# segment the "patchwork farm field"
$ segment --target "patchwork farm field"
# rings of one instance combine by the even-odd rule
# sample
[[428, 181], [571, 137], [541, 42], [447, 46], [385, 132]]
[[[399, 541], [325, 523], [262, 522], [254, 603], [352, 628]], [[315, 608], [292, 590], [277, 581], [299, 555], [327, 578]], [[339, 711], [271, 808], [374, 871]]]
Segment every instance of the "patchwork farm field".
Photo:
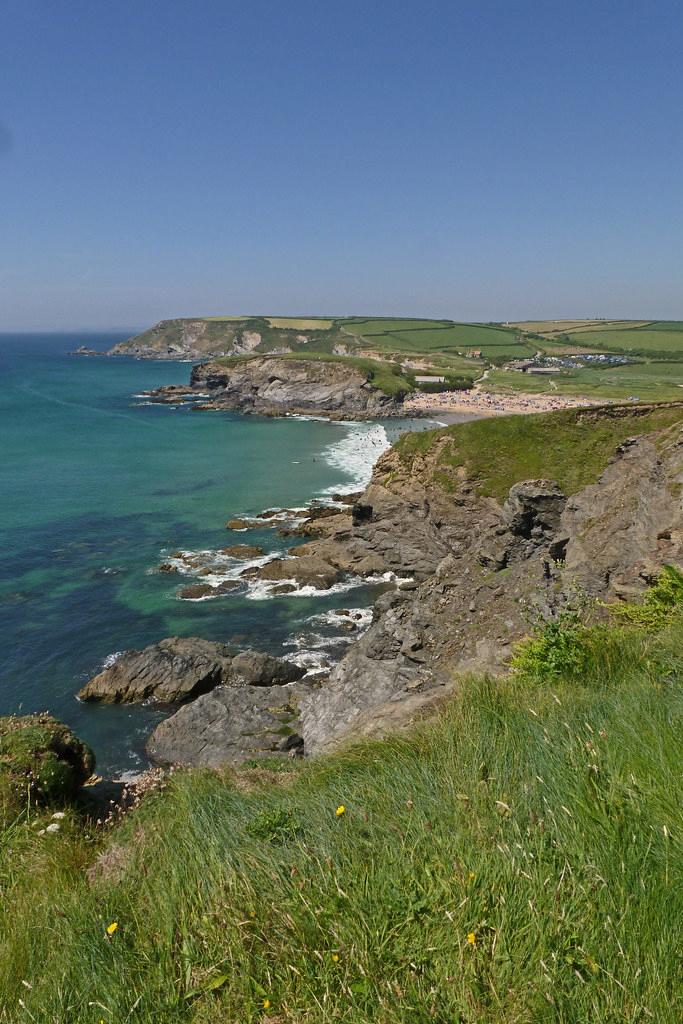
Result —
[[634, 328], [626, 330], [597, 330], [589, 332], [572, 333], [568, 336], [572, 342], [580, 342], [589, 340], [591, 346], [608, 351], [642, 354], [671, 354], [683, 358], [683, 328], [676, 330], [669, 325], [662, 324], [643, 328]]
[[[411, 317], [225, 316], [205, 317], [210, 337], [239, 330], [251, 331], [262, 337], [252, 354], [276, 354], [357, 361], [389, 394], [414, 386], [414, 377], [422, 372], [474, 383], [488, 371], [480, 386], [489, 392], [534, 394], [614, 400], [666, 401], [680, 398], [683, 391], [683, 321], [570, 319], [549, 321], [531, 320], [509, 323], [471, 323]], [[561, 373], [544, 376], [520, 372], [518, 362], [538, 357], [552, 357], [559, 362], [539, 364], [560, 367]], [[586, 366], [573, 366], [571, 357], [583, 354], [623, 355], [634, 361], [626, 365], [612, 366], [590, 361]], [[171, 324], [180, 337], [181, 320]]]
[[392, 320], [366, 320], [368, 321], [338, 322], [342, 330], [351, 332], [362, 346], [366, 344], [378, 351], [400, 355], [429, 355], [465, 353], [475, 351], [480, 352], [484, 358], [495, 360], [510, 358], [523, 358], [534, 354], [537, 346], [522, 339], [518, 331], [487, 324], [454, 323], [448, 321]]
[[683, 399], [683, 360], [679, 363], [641, 363], [612, 367], [586, 367], [563, 370], [560, 374], [549, 376], [540, 376], [504, 370], [492, 370], [483, 385], [486, 391], [507, 391], [540, 394], [575, 395], [612, 400], [635, 398], [641, 401], [669, 401]]

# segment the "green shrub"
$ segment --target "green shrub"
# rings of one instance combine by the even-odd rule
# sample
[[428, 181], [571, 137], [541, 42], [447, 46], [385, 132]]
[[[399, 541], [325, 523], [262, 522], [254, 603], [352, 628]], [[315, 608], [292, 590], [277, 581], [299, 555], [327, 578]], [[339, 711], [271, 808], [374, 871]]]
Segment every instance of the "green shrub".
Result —
[[583, 674], [587, 668], [589, 657], [589, 651], [587, 643], [589, 631], [580, 621], [576, 613], [567, 611], [556, 620], [545, 622], [538, 628], [535, 634], [517, 645], [510, 664], [515, 674], [532, 680], [545, 679], [574, 678]]
[[3, 804], [20, 804], [28, 800], [48, 805], [60, 805], [70, 801], [94, 768], [94, 756], [89, 748], [73, 734], [69, 728], [48, 715], [0, 717], [0, 786]]
[[666, 626], [683, 606], [683, 573], [675, 566], [665, 565], [655, 582], [646, 592], [642, 603], [629, 603], [622, 605], [610, 605], [610, 612], [617, 620], [647, 630], [657, 630]]

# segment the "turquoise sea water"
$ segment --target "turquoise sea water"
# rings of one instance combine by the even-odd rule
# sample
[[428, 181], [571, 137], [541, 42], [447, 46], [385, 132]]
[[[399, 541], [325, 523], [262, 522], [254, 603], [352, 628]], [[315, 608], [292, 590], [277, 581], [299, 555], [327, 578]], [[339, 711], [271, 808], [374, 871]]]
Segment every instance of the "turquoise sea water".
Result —
[[315, 420], [258, 418], [145, 405], [138, 392], [160, 384], [188, 382], [190, 365], [178, 363], [69, 357], [67, 351], [83, 341], [102, 349], [122, 336], [0, 335], [0, 714], [48, 710], [73, 726], [94, 748], [103, 774], [137, 769], [144, 764], [143, 738], [162, 713], [145, 707], [108, 707], [78, 704], [73, 695], [110, 655], [127, 647], [140, 647], [170, 635], [195, 635], [281, 653], [292, 635], [314, 635], [311, 617], [333, 608], [368, 605], [374, 592], [366, 586], [338, 594], [255, 599], [244, 591], [201, 602], [179, 601], [175, 595], [180, 584], [194, 582], [152, 571], [173, 549], [211, 549], [246, 541], [261, 544], [269, 551], [282, 550], [284, 542], [269, 529], [237, 534], [224, 529], [226, 519], [276, 506], [299, 506], [330, 489], [351, 487], [381, 448], [382, 428], [372, 424], [335, 424]]

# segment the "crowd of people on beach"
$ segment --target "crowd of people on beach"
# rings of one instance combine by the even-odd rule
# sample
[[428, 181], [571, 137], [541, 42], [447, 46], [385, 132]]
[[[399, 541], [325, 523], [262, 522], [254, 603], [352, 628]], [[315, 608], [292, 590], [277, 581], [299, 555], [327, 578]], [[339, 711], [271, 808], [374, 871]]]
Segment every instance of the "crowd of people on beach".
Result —
[[470, 390], [430, 393], [414, 393], [404, 401], [405, 412], [420, 414], [443, 412], [459, 414], [475, 414], [483, 416], [545, 412], [598, 404], [604, 404], [604, 399], [599, 402], [584, 397], [526, 393], [493, 393], [476, 387]]

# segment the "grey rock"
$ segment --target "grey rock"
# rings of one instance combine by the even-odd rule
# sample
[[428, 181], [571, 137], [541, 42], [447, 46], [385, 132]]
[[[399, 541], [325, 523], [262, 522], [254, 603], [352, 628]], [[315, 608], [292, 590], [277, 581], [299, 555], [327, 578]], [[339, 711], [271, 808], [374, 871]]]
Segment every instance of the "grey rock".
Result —
[[231, 685], [245, 685], [270, 687], [274, 685], [282, 685], [300, 680], [305, 673], [305, 669], [293, 663], [264, 653], [248, 650], [234, 656], [231, 663], [229, 677]]
[[296, 694], [291, 687], [221, 686], [187, 705], [158, 725], [148, 740], [147, 751], [152, 760], [161, 764], [178, 764], [215, 767], [226, 764], [236, 765], [253, 756], [265, 756], [299, 750], [302, 741], [298, 731]]
[[295, 558], [275, 559], [256, 569], [251, 572], [254, 578], [270, 581], [288, 581], [293, 580], [298, 584], [304, 586], [308, 585], [323, 590], [330, 589], [339, 578], [339, 571], [321, 558], [313, 555], [304, 555]]
[[232, 652], [228, 646], [193, 637], [185, 638], [171, 637], [141, 650], [126, 650], [113, 664], [95, 676], [79, 691], [78, 698], [84, 701], [100, 701], [110, 703], [124, 703], [151, 700], [167, 703], [192, 699], [222, 683], [230, 668]]
[[230, 646], [197, 638], [173, 638], [165, 639], [140, 651], [132, 650], [124, 652], [115, 662], [88, 682], [78, 695], [80, 700], [113, 703], [126, 703], [148, 701], [167, 703], [192, 701], [223, 683], [234, 686], [249, 685], [263, 687], [294, 682], [305, 674], [305, 670], [292, 663], [263, 653], [247, 650], [236, 654]]

